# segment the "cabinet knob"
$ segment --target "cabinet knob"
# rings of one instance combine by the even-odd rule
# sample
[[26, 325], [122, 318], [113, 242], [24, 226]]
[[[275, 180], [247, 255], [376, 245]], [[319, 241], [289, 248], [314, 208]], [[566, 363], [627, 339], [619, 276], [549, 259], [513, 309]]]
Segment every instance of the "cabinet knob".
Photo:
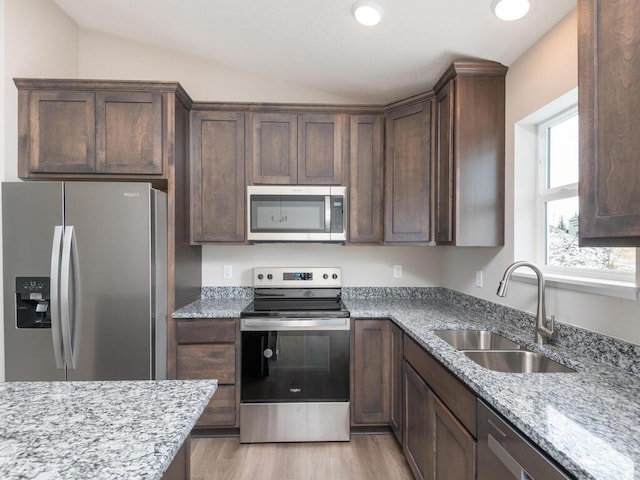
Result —
[[269, 348], [268, 348], [264, 350], [263, 354], [265, 358], [270, 359], [273, 355], [273, 351]]

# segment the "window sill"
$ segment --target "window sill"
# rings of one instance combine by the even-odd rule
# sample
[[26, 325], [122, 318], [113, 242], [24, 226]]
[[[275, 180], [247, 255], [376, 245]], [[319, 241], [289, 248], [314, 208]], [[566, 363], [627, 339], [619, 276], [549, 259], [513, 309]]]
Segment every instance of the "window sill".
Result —
[[[638, 300], [638, 292], [640, 289], [632, 282], [627, 282], [563, 275], [556, 273], [544, 272], [546, 282], [546, 286], [586, 293], [595, 294], [631, 300]], [[520, 281], [527, 283], [536, 284], [537, 280], [536, 275], [527, 271], [514, 272], [512, 276], [513, 280]]]

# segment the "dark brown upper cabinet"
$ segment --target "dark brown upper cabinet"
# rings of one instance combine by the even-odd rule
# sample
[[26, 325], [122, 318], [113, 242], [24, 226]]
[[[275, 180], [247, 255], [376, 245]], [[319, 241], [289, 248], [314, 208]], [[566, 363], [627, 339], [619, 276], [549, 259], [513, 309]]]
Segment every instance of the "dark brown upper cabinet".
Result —
[[455, 61], [436, 85], [435, 118], [435, 222], [435, 240], [438, 245], [477, 246], [500, 246], [504, 244], [504, 185], [505, 79], [507, 68], [499, 63], [486, 61]]
[[640, 28], [640, 3], [635, 0], [604, 1], [600, 0], [578, 0], [578, 74], [579, 96], [580, 176], [579, 188], [580, 206], [579, 238], [581, 246], [640, 246], [640, 121]]
[[431, 124], [433, 100], [430, 98], [396, 108], [390, 108], [386, 113], [385, 186], [384, 243], [403, 243], [427, 244], [432, 240], [431, 229], [431, 185], [432, 167]]
[[173, 125], [168, 120], [168, 110], [174, 106], [174, 95], [186, 95], [176, 83], [162, 82], [134, 82], [38, 79], [14, 79], [19, 91], [18, 99], [19, 135], [18, 173], [21, 178], [92, 178], [92, 175], [122, 178], [166, 179], [169, 150], [167, 143], [173, 136]]
[[298, 172], [297, 125], [297, 114], [288, 113], [255, 112], [251, 114], [250, 163], [253, 184], [296, 184]]
[[137, 92], [97, 92], [96, 97], [96, 171], [101, 173], [124, 174], [148, 174], [153, 175], [162, 174], [163, 121], [162, 110], [162, 97], [160, 93]]
[[193, 243], [208, 242], [245, 242], [245, 113], [221, 111], [196, 111], [191, 112], [191, 238]]
[[250, 183], [255, 184], [341, 185], [345, 176], [342, 170], [346, 168], [345, 153], [345, 115], [330, 113], [257, 112], [256, 112], [251, 114], [251, 123], [249, 143], [251, 150], [249, 158]]
[[380, 244], [383, 240], [383, 115], [352, 115], [350, 119], [349, 192], [349, 243], [361, 243]]

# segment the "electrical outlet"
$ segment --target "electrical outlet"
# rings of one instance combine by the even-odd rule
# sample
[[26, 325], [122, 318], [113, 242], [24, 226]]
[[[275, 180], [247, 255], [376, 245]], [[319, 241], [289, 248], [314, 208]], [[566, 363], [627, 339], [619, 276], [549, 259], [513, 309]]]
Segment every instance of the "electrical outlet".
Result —
[[402, 265], [394, 265], [393, 268], [393, 278], [402, 278], [403, 274], [402, 273]]
[[483, 284], [483, 271], [481, 270], [476, 270], [475, 275], [475, 283], [476, 287], [481, 288], [482, 288]]
[[231, 279], [233, 276], [233, 272], [232, 265], [224, 265], [223, 268], [223, 278], [226, 279]]

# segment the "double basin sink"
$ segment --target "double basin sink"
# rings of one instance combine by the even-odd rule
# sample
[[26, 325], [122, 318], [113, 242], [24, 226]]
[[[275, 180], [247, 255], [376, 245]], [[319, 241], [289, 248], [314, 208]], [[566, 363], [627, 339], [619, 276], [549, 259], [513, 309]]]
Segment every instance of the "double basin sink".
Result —
[[518, 344], [496, 333], [485, 330], [440, 330], [433, 333], [483, 367], [495, 371], [510, 373], [543, 373], [574, 372], [576, 371], [551, 359], [539, 353], [525, 350]]

